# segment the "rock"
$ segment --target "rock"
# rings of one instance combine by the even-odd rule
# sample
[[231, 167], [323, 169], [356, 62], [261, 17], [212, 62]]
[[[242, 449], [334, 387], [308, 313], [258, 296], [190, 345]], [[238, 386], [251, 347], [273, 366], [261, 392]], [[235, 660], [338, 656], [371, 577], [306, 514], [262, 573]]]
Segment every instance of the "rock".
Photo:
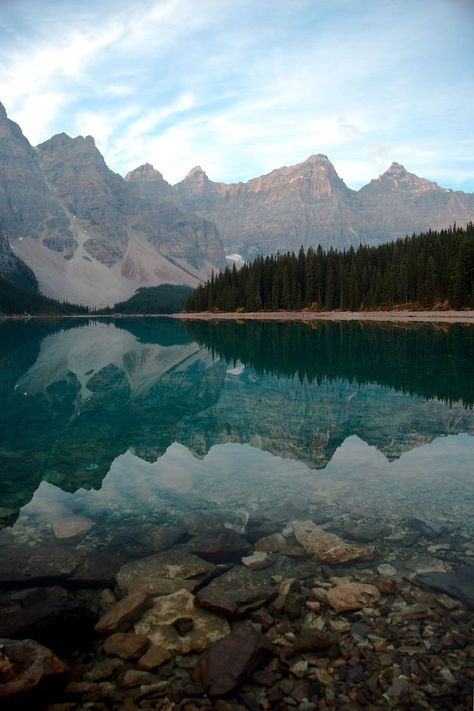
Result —
[[137, 686], [150, 684], [156, 682], [157, 680], [156, 676], [147, 671], [142, 670], [129, 669], [125, 673], [121, 679], [120, 684], [125, 689], [132, 688]]
[[70, 548], [55, 542], [54, 543], [30, 546], [2, 546], [2, 564], [0, 570], [0, 584], [15, 585], [25, 585], [48, 584], [55, 585], [71, 576], [86, 556], [86, 551], [75, 548]]
[[444, 526], [421, 518], [411, 518], [409, 522], [412, 527], [421, 535], [425, 537], [430, 539], [434, 539], [438, 537], [446, 530]]
[[246, 556], [242, 558], [242, 562], [245, 566], [251, 570], [259, 570], [264, 569], [271, 566], [273, 562], [266, 552], [260, 551], [256, 551], [250, 555]]
[[397, 574], [397, 570], [392, 566], [389, 564], [382, 564], [378, 566], [377, 567], [377, 571], [380, 576], [385, 577], [389, 577], [394, 576]]
[[75, 587], [98, 587], [102, 588], [115, 586], [116, 578], [118, 572], [123, 564], [124, 560], [121, 556], [107, 552], [88, 551], [86, 555], [80, 562], [69, 578]]
[[145, 593], [135, 593], [120, 600], [111, 607], [100, 619], [95, 626], [96, 632], [107, 634], [119, 631], [125, 631], [135, 619], [137, 619], [149, 603], [149, 596]]
[[193, 629], [194, 622], [192, 617], [180, 617], [173, 622], [173, 626], [179, 635], [183, 636]]
[[191, 543], [192, 551], [197, 555], [207, 560], [218, 563], [236, 562], [251, 549], [249, 542], [240, 534], [229, 528], [221, 528], [220, 530], [214, 531], [195, 537]]
[[285, 547], [287, 542], [284, 536], [280, 533], [274, 533], [260, 539], [255, 543], [254, 548], [257, 551], [265, 552], [270, 553], [277, 553], [282, 551]]
[[29, 691], [35, 687], [46, 677], [61, 674], [66, 671], [66, 666], [51, 650], [35, 641], [28, 639], [19, 641], [0, 637], [0, 700]]
[[370, 521], [357, 523], [353, 521], [348, 521], [344, 527], [344, 532], [349, 538], [362, 543], [368, 543], [373, 541], [380, 537], [384, 529], [383, 525], [378, 522]]
[[[195, 606], [195, 597], [185, 589], [172, 594], [156, 598], [150, 610], [146, 612], [135, 626], [135, 630], [139, 635], [144, 635], [154, 644], [173, 652], [185, 654], [195, 651], [203, 651], [212, 643], [226, 636], [229, 632], [228, 622], [222, 617]], [[188, 631], [177, 632], [175, 623], [184, 618], [189, 619], [192, 623]]]
[[117, 656], [123, 659], [131, 659], [141, 656], [145, 650], [149, 645], [149, 640], [146, 636], [129, 632], [127, 633], [116, 633], [107, 638], [104, 644], [104, 650], [106, 654], [113, 656]]
[[304, 660], [299, 660], [293, 664], [290, 668], [291, 673], [299, 678], [303, 678], [308, 672], [308, 661]]
[[141, 559], [132, 561], [122, 566], [117, 576], [119, 588], [128, 594], [135, 592], [148, 592], [152, 594], [170, 594], [182, 589], [193, 590], [215, 571], [215, 565], [192, 554], [177, 550], [169, 550]]
[[429, 572], [419, 573], [415, 575], [415, 581], [420, 584], [431, 589], [443, 592], [462, 601], [469, 609], [474, 609], [474, 566], [469, 566], [454, 572]]
[[66, 516], [52, 521], [52, 527], [54, 535], [59, 539], [66, 539], [78, 537], [92, 529], [96, 523], [89, 518], [82, 516]]
[[309, 651], [318, 651], [327, 649], [337, 642], [337, 637], [333, 634], [320, 631], [316, 629], [308, 628], [302, 628], [300, 632], [293, 643], [293, 648], [296, 652]]
[[238, 617], [265, 604], [277, 596], [276, 589], [264, 575], [258, 571], [250, 571], [244, 566], [237, 566], [216, 578], [198, 592], [196, 598], [199, 605], [215, 612], [221, 613], [232, 618]]
[[199, 658], [199, 667], [203, 685], [211, 697], [223, 696], [237, 690], [257, 667], [267, 654], [272, 650], [272, 646], [268, 639], [247, 622], [243, 622], [235, 625], [229, 635], [214, 644]]
[[328, 602], [335, 611], [340, 612], [350, 610], [357, 610], [372, 604], [378, 602], [381, 596], [379, 591], [374, 585], [359, 583], [346, 583], [338, 585], [326, 592]]
[[160, 666], [172, 658], [170, 651], [156, 644], [152, 644], [144, 655], [139, 660], [136, 665], [138, 669], [145, 670], [151, 670]]
[[97, 619], [94, 596], [90, 595], [88, 600], [83, 594], [70, 593], [60, 586], [30, 588], [3, 594], [0, 598], [0, 637], [32, 638], [46, 646], [52, 646], [58, 652], [66, 653], [73, 646], [81, 645], [93, 635], [93, 627]]
[[136, 541], [148, 548], [156, 552], [164, 551], [179, 542], [185, 532], [184, 527], [178, 525], [160, 526], [149, 523], [138, 529], [133, 530], [129, 535]]
[[366, 546], [355, 544], [347, 544], [335, 534], [327, 532], [311, 521], [297, 521], [293, 523], [293, 530], [298, 541], [303, 547], [307, 554], [311, 555], [314, 560], [330, 564], [335, 564], [358, 560], [370, 560], [374, 557], [372, 551]]
[[123, 660], [116, 658], [107, 658], [98, 662], [88, 671], [84, 675], [84, 680], [93, 682], [105, 680], [112, 676], [117, 669], [121, 668], [124, 664]]

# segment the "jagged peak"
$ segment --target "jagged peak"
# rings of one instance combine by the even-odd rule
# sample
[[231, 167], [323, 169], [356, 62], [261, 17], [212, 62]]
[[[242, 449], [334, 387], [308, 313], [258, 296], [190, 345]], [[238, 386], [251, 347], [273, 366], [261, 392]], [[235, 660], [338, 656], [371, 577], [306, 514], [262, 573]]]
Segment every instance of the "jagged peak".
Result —
[[200, 165], [195, 165], [189, 172], [186, 177], [186, 179], [190, 178], [199, 177], [204, 177], [204, 178], [208, 179], [206, 174], [205, 172]]
[[5, 108], [3, 104], [0, 101], [0, 118], [7, 118], [7, 113]]
[[304, 162], [305, 164], [312, 163], [328, 163], [332, 165], [328, 157], [324, 154], [311, 154]]
[[55, 148], [75, 144], [84, 144], [92, 148], [96, 148], [95, 139], [91, 136], [78, 136], [74, 138], [63, 132], [51, 136], [53, 137], [38, 145], [37, 148], [42, 150], [50, 148]]
[[125, 180], [130, 181], [164, 181], [163, 175], [159, 171], [155, 169], [153, 165], [147, 162], [130, 171], [125, 177]]

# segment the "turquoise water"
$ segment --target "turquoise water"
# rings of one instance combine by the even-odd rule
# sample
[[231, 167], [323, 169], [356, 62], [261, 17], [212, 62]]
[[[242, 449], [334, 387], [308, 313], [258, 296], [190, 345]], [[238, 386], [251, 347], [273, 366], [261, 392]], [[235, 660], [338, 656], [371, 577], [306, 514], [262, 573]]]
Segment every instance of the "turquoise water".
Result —
[[338, 323], [186, 322], [167, 319], [126, 319], [115, 321], [8, 322], [0, 325], [0, 522], [20, 539], [48, 539], [54, 519], [80, 514], [96, 522], [90, 545], [119, 545], [113, 536], [144, 521], [169, 524], [188, 511], [218, 511], [243, 521], [254, 515], [270, 515], [284, 520], [317, 513], [398, 517], [420, 514], [442, 522], [468, 522], [474, 518], [474, 327], [461, 325], [448, 326]]

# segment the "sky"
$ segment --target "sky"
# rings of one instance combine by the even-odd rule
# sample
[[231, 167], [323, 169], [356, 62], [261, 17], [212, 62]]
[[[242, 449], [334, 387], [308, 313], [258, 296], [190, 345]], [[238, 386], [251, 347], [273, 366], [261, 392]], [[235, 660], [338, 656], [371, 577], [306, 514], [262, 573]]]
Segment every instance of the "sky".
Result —
[[71, 136], [92, 135], [110, 168], [123, 175], [144, 162], [151, 162], [171, 184], [181, 180], [194, 165], [201, 165], [212, 180], [234, 182], [258, 176], [278, 167], [297, 163], [316, 153], [326, 154], [348, 186], [357, 189], [386, 170], [393, 160], [402, 163], [410, 171], [446, 187], [474, 192], [474, 0], [133, 0], [0, 0], [0, 100], [34, 146], [61, 131]]

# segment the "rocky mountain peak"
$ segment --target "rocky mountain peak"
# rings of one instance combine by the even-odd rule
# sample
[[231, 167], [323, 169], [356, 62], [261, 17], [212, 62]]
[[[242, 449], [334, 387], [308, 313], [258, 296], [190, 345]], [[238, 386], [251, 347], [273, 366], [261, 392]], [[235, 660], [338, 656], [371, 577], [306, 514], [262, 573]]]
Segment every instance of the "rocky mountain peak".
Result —
[[7, 115], [6, 110], [3, 104], [0, 101], [0, 119], [7, 119]]
[[397, 162], [393, 162], [387, 170], [378, 178], [371, 181], [363, 190], [371, 188], [393, 191], [412, 192], [425, 192], [429, 190], [439, 190], [439, 186], [435, 183], [419, 177], [416, 175], [407, 171], [404, 166]]
[[164, 181], [163, 175], [159, 171], [155, 169], [153, 165], [149, 163], [144, 164], [139, 166], [135, 169], [131, 171], [125, 176], [125, 180], [130, 181]]

